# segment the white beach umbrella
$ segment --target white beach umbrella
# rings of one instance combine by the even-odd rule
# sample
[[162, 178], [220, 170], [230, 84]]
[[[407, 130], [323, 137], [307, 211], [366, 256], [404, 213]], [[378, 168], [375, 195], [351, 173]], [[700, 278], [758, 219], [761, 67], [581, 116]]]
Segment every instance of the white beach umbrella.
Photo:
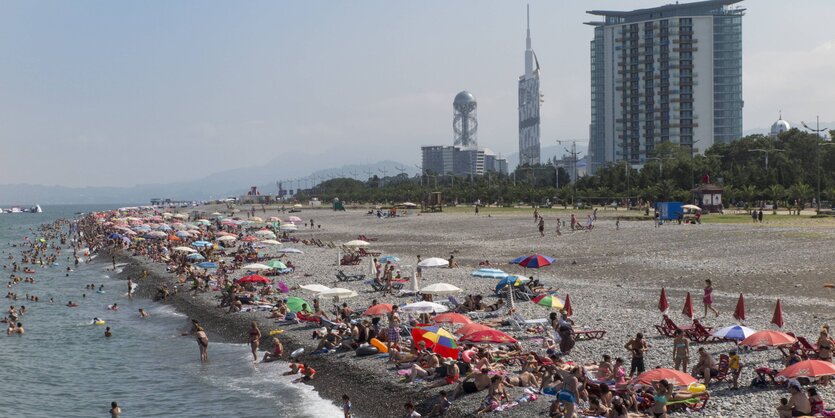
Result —
[[278, 250], [277, 252], [281, 253], [290, 254], [305, 254], [301, 250], [294, 248], [289, 247], [287, 248], [283, 248]]
[[264, 264], [258, 263], [252, 263], [254, 264], [249, 264], [242, 267], [244, 268], [242, 269], [255, 271], [260, 270], [268, 270], [272, 268]]
[[448, 309], [446, 306], [432, 302], [423, 301], [409, 304], [401, 308], [401, 312], [412, 313], [442, 313], [448, 311]]
[[420, 290], [420, 293], [425, 294], [441, 296], [447, 295], [451, 295], [459, 293], [463, 290], [451, 284], [443, 283], [437, 283], [427, 286]]
[[172, 248], [174, 251], [190, 253], [195, 253], [198, 251], [194, 249], [189, 247], [180, 246]]
[[296, 231], [298, 228], [295, 224], [291, 223], [284, 223], [280, 225], [279, 229], [282, 231]]
[[431, 258], [428, 258], [421, 261], [418, 266], [427, 268], [434, 267], [449, 267], [449, 262], [445, 259], [434, 257]]
[[341, 288], [331, 288], [331, 289], [318, 293], [317, 297], [322, 298], [336, 298], [345, 299], [354, 297], [358, 296], [357, 292], [349, 289]]
[[176, 214], [172, 215], [173, 218], [182, 219], [187, 219], [188, 217], [187, 215], [183, 214]]
[[306, 285], [301, 285], [300, 288], [314, 293], [317, 294], [330, 290], [330, 288], [326, 286], [318, 284], [308, 284]]
[[218, 238], [217, 237], [217, 241], [226, 242], [230, 242], [235, 241], [238, 239], [234, 236], [226, 235], [227, 236], [222, 236]]
[[256, 223], [262, 223], [263, 221], [263, 219], [259, 217], [255, 216], [256, 217], [251, 217], [250, 216], [249, 221]]
[[253, 233], [253, 235], [264, 238], [273, 238], [273, 240], [276, 236], [275, 233], [269, 230], [263, 229], [257, 231]]
[[261, 241], [261, 243], [268, 245], [281, 245], [281, 242], [277, 241], [273, 239], [269, 239]]
[[370, 245], [369, 242], [361, 240], [353, 240], [347, 242], [343, 244], [344, 246], [352, 248], [363, 247]]

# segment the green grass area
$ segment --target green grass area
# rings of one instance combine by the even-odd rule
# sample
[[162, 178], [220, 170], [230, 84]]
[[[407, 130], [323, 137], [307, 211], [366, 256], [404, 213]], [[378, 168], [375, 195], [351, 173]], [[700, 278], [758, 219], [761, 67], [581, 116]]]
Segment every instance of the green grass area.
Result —
[[[763, 220], [764, 224], [773, 225], [777, 224], [781, 226], [814, 226], [835, 227], [835, 217], [819, 218], [812, 215], [789, 215], [785, 214], [773, 215], [766, 213]], [[710, 214], [702, 217], [702, 222], [706, 224], [749, 224], [754, 225], [750, 215], [746, 214]]]

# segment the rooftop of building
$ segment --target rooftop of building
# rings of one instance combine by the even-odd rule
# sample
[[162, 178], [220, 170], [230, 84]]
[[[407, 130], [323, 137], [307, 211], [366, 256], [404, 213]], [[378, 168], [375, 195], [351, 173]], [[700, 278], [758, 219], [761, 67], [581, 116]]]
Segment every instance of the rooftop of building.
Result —
[[744, 0], [707, 0], [698, 2], [669, 4], [657, 7], [627, 11], [595, 10], [587, 11], [588, 14], [606, 17], [606, 22], [586, 22], [586, 24], [596, 26], [608, 24], [617, 24], [637, 22], [664, 18], [668, 17], [691, 16], [698, 16], [732, 14], [742, 15], [746, 9], [740, 8], [731, 9], [727, 7], [741, 2]]

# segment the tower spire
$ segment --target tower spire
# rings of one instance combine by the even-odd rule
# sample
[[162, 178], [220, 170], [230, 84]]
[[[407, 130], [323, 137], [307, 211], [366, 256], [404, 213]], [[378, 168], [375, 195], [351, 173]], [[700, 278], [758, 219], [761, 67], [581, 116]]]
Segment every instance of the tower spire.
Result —
[[528, 3], [527, 8], [527, 24], [526, 39], [525, 62], [525, 75], [529, 77], [533, 75], [534, 71], [534, 53], [532, 49], [532, 44], [530, 32], [530, 7]]
[[532, 49], [532, 45], [530, 33], [530, 6], [528, 3], [527, 8], [527, 21], [526, 42], [526, 47], [527, 51]]

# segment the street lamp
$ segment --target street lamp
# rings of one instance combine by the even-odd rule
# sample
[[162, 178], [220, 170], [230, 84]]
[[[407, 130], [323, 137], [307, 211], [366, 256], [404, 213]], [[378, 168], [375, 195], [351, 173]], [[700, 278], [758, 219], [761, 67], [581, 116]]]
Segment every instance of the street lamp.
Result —
[[765, 154], [765, 169], [767, 173], [768, 167], [768, 163], [769, 159], [768, 155], [772, 152], [785, 152], [785, 150], [779, 149], [750, 149], [747, 151], [752, 152], [761, 152]]
[[658, 160], [659, 162], [659, 176], [663, 176], [663, 160], [668, 159], [673, 159], [673, 157], [649, 157], [645, 159], [648, 160]]
[[816, 209], [816, 213], [820, 214], [820, 203], [821, 199], [820, 192], [821, 194], [820, 188], [821, 166], [821, 147], [830, 145], [834, 144], [831, 142], [818, 143], [817, 154], [817, 190]]

